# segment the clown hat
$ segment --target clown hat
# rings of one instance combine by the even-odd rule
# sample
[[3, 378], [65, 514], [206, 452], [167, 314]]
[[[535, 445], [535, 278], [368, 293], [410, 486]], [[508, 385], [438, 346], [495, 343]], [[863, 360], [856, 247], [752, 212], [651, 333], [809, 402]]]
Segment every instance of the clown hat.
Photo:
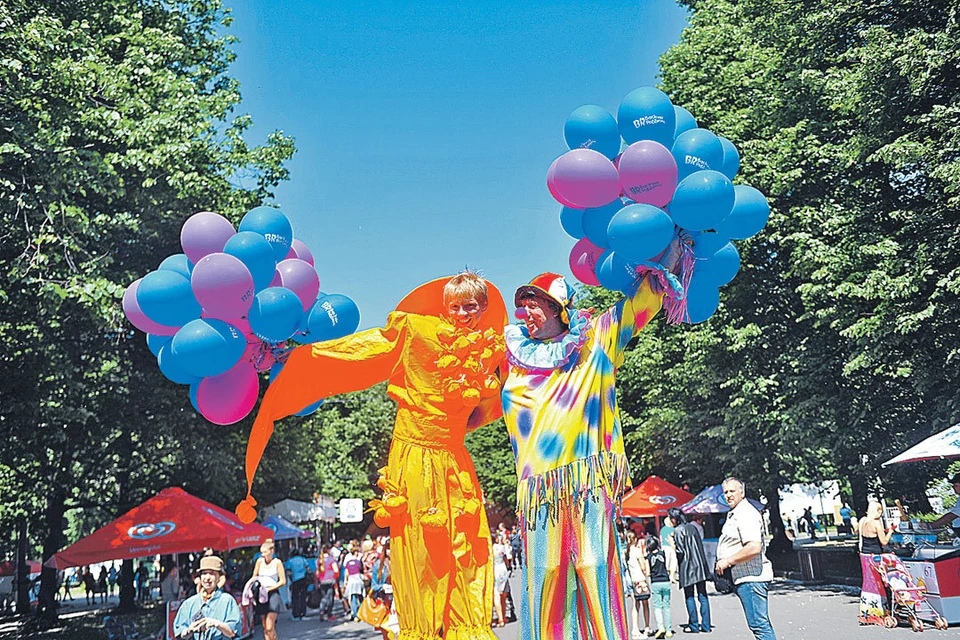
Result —
[[558, 304], [561, 309], [560, 319], [565, 325], [570, 325], [570, 313], [573, 309], [572, 303], [575, 292], [572, 286], [568, 284], [563, 276], [558, 274], [548, 272], [539, 275], [532, 279], [529, 283], [518, 288], [515, 295], [515, 306], [520, 307], [522, 298], [526, 295], [530, 294], [538, 296], [544, 296]]

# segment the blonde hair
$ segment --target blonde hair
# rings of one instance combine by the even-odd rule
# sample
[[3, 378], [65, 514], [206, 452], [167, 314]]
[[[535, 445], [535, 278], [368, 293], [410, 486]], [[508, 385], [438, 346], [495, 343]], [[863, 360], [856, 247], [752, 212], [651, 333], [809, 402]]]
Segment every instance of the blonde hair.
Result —
[[274, 542], [272, 538], [266, 538], [260, 547], [262, 553], [266, 549], [275, 549]]
[[473, 273], [465, 272], [452, 277], [446, 284], [443, 291], [443, 297], [444, 303], [456, 300], [467, 300], [471, 298], [476, 299], [480, 306], [486, 308], [488, 301], [488, 291], [486, 283], [483, 278]]
[[880, 503], [875, 501], [871, 501], [868, 506], [867, 511], [868, 517], [875, 518], [881, 516], [883, 509]]

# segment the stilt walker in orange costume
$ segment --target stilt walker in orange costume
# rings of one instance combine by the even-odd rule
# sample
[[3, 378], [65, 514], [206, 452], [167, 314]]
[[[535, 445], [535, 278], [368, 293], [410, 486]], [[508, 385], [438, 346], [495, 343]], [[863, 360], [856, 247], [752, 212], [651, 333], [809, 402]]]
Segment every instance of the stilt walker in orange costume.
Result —
[[297, 348], [266, 393], [249, 439], [246, 463], [248, 495], [237, 507], [237, 514], [247, 523], [255, 517], [255, 500], [249, 493], [254, 475], [272, 431], [274, 421], [293, 414], [320, 399], [388, 381], [388, 395], [399, 403], [388, 465], [382, 470], [378, 484], [384, 492], [383, 499], [371, 502], [378, 525], [391, 527], [392, 579], [402, 639], [407, 640], [443, 638], [450, 640], [492, 640], [493, 565], [488, 525], [473, 462], [463, 443], [466, 433], [501, 416], [499, 369], [504, 357], [503, 330], [508, 318], [500, 291], [474, 274], [467, 273], [426, 283], [407, 296], [389, 316], [386, 327]]

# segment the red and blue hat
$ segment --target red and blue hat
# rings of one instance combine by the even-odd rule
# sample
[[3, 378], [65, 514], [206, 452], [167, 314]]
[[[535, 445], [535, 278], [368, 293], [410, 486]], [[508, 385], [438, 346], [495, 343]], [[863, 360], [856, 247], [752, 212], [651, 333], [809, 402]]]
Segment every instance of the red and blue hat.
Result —
[[570, 317], [573, 310], [572, 304], [575, 291], [572, 286], [568, 284], [563, 276], [558, 274], [548, 272], [539, 275], [532, 279], [529, 283], [518, 288], [515, 295], [515, 305], [520, 308], [522, 299], [525, 295], [532, 294], [538, 296], [543, 296], [557, 303], [561, 308], [560, 320], [566, 325], [570, 325]]

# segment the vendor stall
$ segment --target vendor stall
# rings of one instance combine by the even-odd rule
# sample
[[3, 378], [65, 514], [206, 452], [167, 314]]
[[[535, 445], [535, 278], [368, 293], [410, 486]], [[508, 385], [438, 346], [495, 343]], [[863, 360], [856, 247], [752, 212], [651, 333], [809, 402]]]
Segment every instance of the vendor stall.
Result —
[[927, 598], [935, 610], [951, 624], [960, 623], [960, 548], [940, 546], [941, 547], [920, 547], [913, 558], [902, 558], [904, 565], [913, 577], [917, 585], [927, 589]]

